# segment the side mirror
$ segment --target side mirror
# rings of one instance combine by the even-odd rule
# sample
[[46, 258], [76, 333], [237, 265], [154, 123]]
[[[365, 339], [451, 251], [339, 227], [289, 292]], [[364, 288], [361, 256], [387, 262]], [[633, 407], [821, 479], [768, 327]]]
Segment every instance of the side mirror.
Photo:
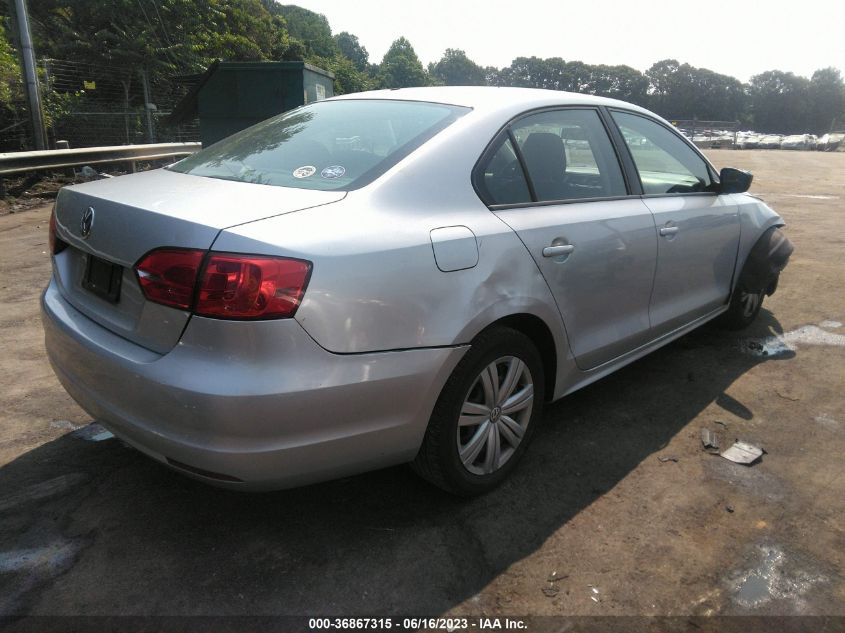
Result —
[[742, 193], [748, 191], [753, 179], [753, 174], [749, 172], [733, 168], [727, 167], [720, 170], [720, 193], [726, 194], [737, 193]]

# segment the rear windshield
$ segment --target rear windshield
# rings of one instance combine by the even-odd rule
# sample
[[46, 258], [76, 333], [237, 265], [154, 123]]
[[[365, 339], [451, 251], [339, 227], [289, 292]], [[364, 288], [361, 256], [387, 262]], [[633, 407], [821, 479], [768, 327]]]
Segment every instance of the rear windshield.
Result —
[[169, 167], [173, 171], [207, 177], [269, 185], [322, 190], [350, 190], [366, 185], [469, 110], [463, 107], [423, 102], [379, 100], [339, 100], [311, 104], [267, 120], [231, 136]]

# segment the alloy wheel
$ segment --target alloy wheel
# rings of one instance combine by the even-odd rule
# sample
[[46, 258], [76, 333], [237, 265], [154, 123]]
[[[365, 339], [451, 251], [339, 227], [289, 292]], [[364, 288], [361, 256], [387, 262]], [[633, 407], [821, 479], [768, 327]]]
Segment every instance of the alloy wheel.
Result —
[[475, 475], [488, 475], [502, 467], [513, 455], [524, 437], [533, 410], [534, 386], [532, 376], [526, 364], [516, 356], [506, 356], [493, 361], [483, 369], [473, 382], [462, 404], [457, 431], [457, 447], [460, 460], [466, 470]]
[[754, 315], [762, 299], [762, 292], [753, 293], [742, 290], [739, 300], [742, 307], [742, 316], [745, 318], [749, 318]]

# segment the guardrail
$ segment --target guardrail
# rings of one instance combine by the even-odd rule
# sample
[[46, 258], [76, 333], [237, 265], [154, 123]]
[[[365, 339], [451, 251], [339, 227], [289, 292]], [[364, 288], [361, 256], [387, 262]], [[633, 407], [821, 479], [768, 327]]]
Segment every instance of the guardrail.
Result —
[[157, 160], [188, 155], [201, 150], [201, 143], [192, 142], [190, 143], [167, 143], [98, 147], [5, 153], [0, 153], [0, 179], [5, 176], [34, 171], [58, 169], [88, 165], [122, 162], [133, 162], [141, 160]]

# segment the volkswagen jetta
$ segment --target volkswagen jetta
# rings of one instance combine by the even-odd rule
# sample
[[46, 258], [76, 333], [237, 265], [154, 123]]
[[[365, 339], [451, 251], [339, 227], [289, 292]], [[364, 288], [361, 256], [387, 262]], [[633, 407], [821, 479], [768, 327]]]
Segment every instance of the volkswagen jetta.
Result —
[[543, 407], [717, 317], [730, 327], [744, 327], [754, 319], [792, 251], [777, 213], [746, 192], [752, 176], [731, 168], [718, 173], [699, 151], [663, 119], [635, 105], [597, 97], [551, 91], [499, 88], [422, 88], [354, 94], [314, 103], [265, 121], [163, 169], [67, 187], [59, 192], [51, 222], [52, 278], [42, 300], [47, 350], [56, 374], [73, 399], [114, 434], [154, 458], [201, 480], [236, 488], [282, 488], [410, 461], [421, 475], [447, 490], [466, 495], [488, 491], [510, 473], [527, 447]]

